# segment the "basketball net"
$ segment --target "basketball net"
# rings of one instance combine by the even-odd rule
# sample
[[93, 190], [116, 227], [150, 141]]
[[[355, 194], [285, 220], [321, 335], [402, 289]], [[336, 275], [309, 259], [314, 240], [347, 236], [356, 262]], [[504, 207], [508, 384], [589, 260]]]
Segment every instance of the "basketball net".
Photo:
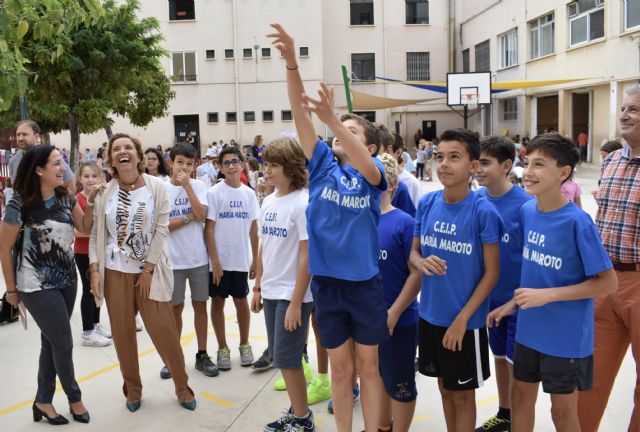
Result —
[[468, 109], [473, 110], [477, 109], [478, 105], [478, 93], [471, 93], [463, 95], [463, 99], [464, 105], [467, 105]]

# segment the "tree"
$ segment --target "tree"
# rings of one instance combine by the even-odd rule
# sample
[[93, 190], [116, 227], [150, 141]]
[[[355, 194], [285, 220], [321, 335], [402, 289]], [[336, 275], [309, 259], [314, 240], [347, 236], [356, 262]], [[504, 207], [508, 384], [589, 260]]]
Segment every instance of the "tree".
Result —
[[[70, 131], [71, 141], [70, 164], [73, 171], [77, 169], [80, 133], [91, 133], [112, 125], [109, 115], [127, 116], [134, 125], [144, 126], [156, 118], [164, 115], [174, 94], [170, 87], [170, 82], [160, 62], [161, 57], [168, 54], [160, 45], [162, 38], [156, 18], [137, 18], [139, 4], [137, 0], [131, 0], [118, 4], [113, 0], [107, 0], [101, 5], [104, 13], [100, 20], [84, 22], [69, 34], [70, 48], [51, 61], [35, 54], [27, 67], [30, 72], [26, 95], [29, 102], [30, 117], [44, 125], [43, 129], [50, 132]], [[37, 41], [30, 39], [24, 39], [22, 51], [34, 49]]]

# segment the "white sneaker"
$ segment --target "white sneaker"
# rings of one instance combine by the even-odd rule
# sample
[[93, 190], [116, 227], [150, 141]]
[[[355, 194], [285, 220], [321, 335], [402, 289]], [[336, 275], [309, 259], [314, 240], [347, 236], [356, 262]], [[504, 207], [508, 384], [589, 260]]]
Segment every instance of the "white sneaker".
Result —
[[102, 336], [95, 331], [94, 331], [87, 335], [83, 334], [81, 337], [81, 343], [83, 346], [94, 347], [103, 347], [108, 346], [112, 343], [111, 340]]
[[104, 326], [99, 323], [94, 326], [94, 328], [95, 332], [101, 336], [105, 338], [111, 339], [112, 337], [112, 333]]
[[141, 332], [144, 328], [144, 326], [139, 314], [137, 314], [135, 318], [136, 330], [137, 332]]

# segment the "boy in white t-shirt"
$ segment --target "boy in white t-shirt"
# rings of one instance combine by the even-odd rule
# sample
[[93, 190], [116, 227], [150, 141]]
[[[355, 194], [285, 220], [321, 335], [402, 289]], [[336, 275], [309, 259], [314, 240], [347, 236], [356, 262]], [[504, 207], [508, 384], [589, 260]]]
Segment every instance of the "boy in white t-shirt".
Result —
[[[227, 370], [231, 369], [230, 351], [226, 341], [224, 309], [225, 300], [230, 294], [234, 301], [240, 333], [240, 365], [249, 367], [254, 361], [252, 349], [248, 341], [250, 321], [250, 312], [247, 296], [249, 291], [247, 276], [254, 279], [258, 248], [258, 231], [257, 220], [261, 214], [254, 190], [240, 183], [240, 175], [244, 166], [244, 157], [237, 147], [227, 146], [219, 154], [221, 170], [225, 177], [223, 181], [210, 188], [207, 194], [208, 207], [205, 228], [205, 236], [212, 272], [210, 280], [209, 293], [212, 298], [211, 315], [212, 322], [219, 348], [217, 354], [217, 365], [220, 370]], [[249, 239], [251, 244], [251, 255], [249, 251]]]
[[305, 187], [307, 183], [304, 154], [300, 146], [291, 138], [279, 138], [268, 145], [263, 153], [266, 181], [277, 190], [264, 199], [261, 212], [261, 245], [259, 250], [255, 285], [251, 308], [256, 313], [264, 309], [270, 355], [275, 366], [281, 369], [291, 403], [290, 409], [273, 422], [266, 425], [263, 430], [270, 432], [283, 430], [310, 431], [314, 429], [313, 415], [308, 406], [305, 377], [302, 363], [313, 300], [309, 285], [310, 277], [308, 270], [308, 241], [306, 217], [305, 213], [309, 197]]
[[[203, 181], [190, 179], [195, 163], [196, 151], [193, 146], [183, 143], [178, 143], [171, 148], [169, 164], [172, 174], [170, 180], [165, 183], [171, 205], [168, 245], [169, 258], [173, 268], [174, 282], [172, 301], [174, 315], [179, 333], [182, 329], [182, 313], [184, 306], [186, 282], [188, 278], [194, 312], [194, 324], [198, 345], [195, 367], [207, 376], [217, 376], [219, 371], [207, 353], [207, 334], [208, 320], [206, 303], [209, 297], [209, 279], [208, 256], [204, 236], [204, 222], [207, 211], [207, 189]], [[171, 378], [169, 370], [164, 366], [160, 374], [163, 379]]]

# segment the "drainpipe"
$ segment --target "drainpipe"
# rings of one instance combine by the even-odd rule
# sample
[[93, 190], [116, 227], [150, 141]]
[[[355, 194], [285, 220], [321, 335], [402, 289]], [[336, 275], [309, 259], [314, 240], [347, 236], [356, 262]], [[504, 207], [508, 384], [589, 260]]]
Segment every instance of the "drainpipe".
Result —
[[241, 119], [243, 119], [240, 109], [239, 98], [239, 78], [238, 61], [240, 53], [237, 38], [237, 27], [238, 23], [237, 21], [236, 0], [232, 0], [232, 17], [233, 35], [234, 57], [234, 76], [235, 98], [236, 120], [236, 139], [239, 146], [241, 149], [244, 142], [241, 133]]

